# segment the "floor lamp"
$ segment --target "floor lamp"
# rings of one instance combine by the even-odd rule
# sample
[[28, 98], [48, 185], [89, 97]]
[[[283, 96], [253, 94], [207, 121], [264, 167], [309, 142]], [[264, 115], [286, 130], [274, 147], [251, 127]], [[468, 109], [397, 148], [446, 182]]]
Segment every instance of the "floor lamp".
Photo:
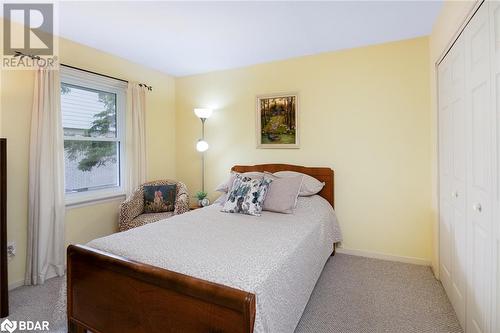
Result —
[[210, 117], [212, 113], [212, 109], [204, 108], [195, 108], [194, 111], [195, 115], [201, 120], [202, 126], [202, 134], [201, 139], [198, 140], [196, 146], [197, 151], [201, 153], [202, 161], [202, 190], [204, 193], [205, 173], [205, 151], [207, 151], [209, 147], [208, 143], [204, 140], [204, 131], [205, 121]]

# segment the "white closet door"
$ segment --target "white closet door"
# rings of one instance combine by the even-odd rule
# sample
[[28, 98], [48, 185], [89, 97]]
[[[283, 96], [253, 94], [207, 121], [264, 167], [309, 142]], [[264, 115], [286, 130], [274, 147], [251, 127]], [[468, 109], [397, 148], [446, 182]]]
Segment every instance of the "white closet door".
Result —
[[494, 283], [497, 295], [496, 300], [492, 306], [493, 310], [493, 317], [495, 322], [493, 324], [496, 328], [495, 332], [500, 332], [500, 179], [499, 175], [500, 169], [500, 1], [493, 1], [489, 3], [490, 9], [490, 31], [491, 59], [492, 75], [491, 79], [493, 96], [492, 101], [493, 108], [496, 115], [496, 129], [497, 139], [495, 144], [497, 148], [496, 170], [493, 174], [496, 175], [495, 185], [496, 184], [494, 191], [496, 192], [495, 196], [497, 204], [497, 208], [494, 219], [496, 226], [494, 225], [497, 231], [496, 236], [496, 245], [494, 252], [496, 259], [496, 283]]
[[465, 315], [466, 311], [466, 268], [467, 264], [466, 239], [466, 189], [467, 185], [466, 158], [466, 139], [465, 135], [466, 129], [465, 116], [465, 58], [463, 40], [459, 39], [455, 44], [449, 55], [451, 62], [451, 97], [450, 101], [451, 111], [451, 122], [452, 130], [451, 139], [453, 152], [452, 155], [452, 163], [451, 182], [452, 190], [450, 194], [453, 218], [452, 270], [452, 289], [449, 295], [458, 317], [461, 324], [464, 328], [466, 321]]
[[466, 253], [465, 249], [466, 243], [466, 176], [465, 131], [465, 75], [463, 42], [459, 39], [439, 67], [439, 86], [440, 162], [440, 227], [441, 279], [461, 324], [465, 326], [466, 294]]
[[494, 114], [490, 105], [491, 90], [489, 13], [488, 8], [489, 3], [485, 2], [471, 20], [464, 33], [466, 71], [467, 149], [467, 167], [469, 176], [467, 182], [467, 230], [468, 238], [467, 245], [468, 263], [467, 328], [468, 333], [484, 333], [491, 332], [492, 274], [492, 254], [494, 233], [493, 224], [493, 185], [492, 162], [494, 137]]
[[440, 214], [439, 218], [440, 224], [440, 275], [442, 283], [449, 296], [452, 290], [452, 260], [453, 234], [453, 219], [451, 198], [452, 186], [452, 155], [453, 151], [452, 146], [452, 122], [450, 102], [451, 96], [451, 62], [448, 56], [441, 63], [439, 67], [439, 147], [440, 175], [439, 179], [440, 193]]

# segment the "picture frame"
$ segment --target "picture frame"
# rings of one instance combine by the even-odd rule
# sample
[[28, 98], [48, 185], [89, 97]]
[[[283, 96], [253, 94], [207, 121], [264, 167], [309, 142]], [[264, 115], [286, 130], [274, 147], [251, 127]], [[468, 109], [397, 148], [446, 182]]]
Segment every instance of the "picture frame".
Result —
[[299, 96], [298, 92], [291, 92], [287, 93], [282, 93], [259, 95], [256, 98], [256, 134], [257, 148], [264, 149], [296, 149], [300, 148], [299, 139]]

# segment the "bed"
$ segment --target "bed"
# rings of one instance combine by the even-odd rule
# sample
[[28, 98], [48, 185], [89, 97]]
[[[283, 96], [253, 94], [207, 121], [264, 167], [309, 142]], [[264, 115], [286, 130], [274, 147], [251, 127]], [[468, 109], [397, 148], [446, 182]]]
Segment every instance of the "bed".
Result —
[[70, 332], [83, 332], [87, 329], [99, 333], [131, 332], [293, 332], [300, 318], [323, 267], [341, 236], [333, 209], [333, 171], [328, 168], [310, 168], [287, 165], [268, 164], [255, 166], [237, 166], [232, 169], [239, 172], [254, 171], [275, 171], [290, 170], [305, 173], [325, 182], [325, 188], [317, 195], [310, 197], [300, 197], [294, 214], [263, 213], [261, 217], [222, 213], [219, 206], [214, 205], [152, 224], [92, 241], [85, 246], [73, 245], [68, 248], [68, 323]]

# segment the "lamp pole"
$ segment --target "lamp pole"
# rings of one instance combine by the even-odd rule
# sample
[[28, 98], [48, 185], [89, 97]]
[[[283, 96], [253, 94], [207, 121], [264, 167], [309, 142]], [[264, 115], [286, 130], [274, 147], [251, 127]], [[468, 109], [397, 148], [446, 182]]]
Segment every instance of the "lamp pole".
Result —
[[[203, 151], [202, 154], [201, 158], [202, 160], [202, 192], [206, 192], [204, 190], [205, 169], [205, 151]], [[200, 118], [202, 123], [202, 140], [204, 140], [204, 130], [205, 122], [207, 118]]]
[[194, 108], [194, 112], [201, 121], [202, 125], [202, 135], [200, 140], [199, 138], [196, 148], [201, 154], [202, 172], [202, 190], [204, 193], [205, 171], [205, 152], [209, 147], [208, 143], [204, 140], [205, 126], [205, 121], [210, 117], [212, 113], [212, 109], [204, 108]]

